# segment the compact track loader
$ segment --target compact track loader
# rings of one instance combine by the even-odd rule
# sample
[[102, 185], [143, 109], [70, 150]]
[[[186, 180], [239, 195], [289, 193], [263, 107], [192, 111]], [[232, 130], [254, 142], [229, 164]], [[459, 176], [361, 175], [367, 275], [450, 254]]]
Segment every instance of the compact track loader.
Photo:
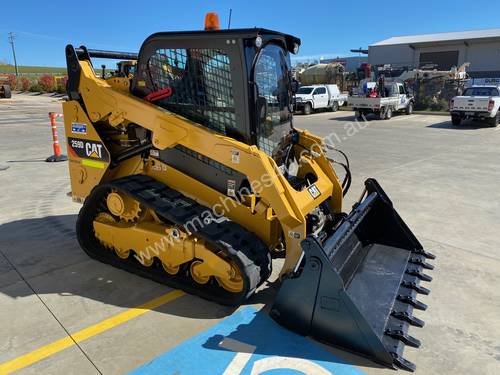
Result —
[[[423, 322], [412, 315], [413, 309], [425, 310], [426, 306], [416, 299], [417, 293], [429, 293], [419, 282], [432, 280], [423, 270], [432, 268], [426, 260], [435, 257], [426, 252], [395, 210], [389, 198], [375, 180], [367, 179], [364, 195], [349, 214], [343, 213], [342, 202], [350, 183], [349, 162], [336, 164], [346, 168], [344, 182], [340, 181], [327, 154], [327, 146], [323, 140], [307, 131], [294, 128], [292, 121], [292, 101], [295, 85], [291, 77], [290, 54], [298, 51], [300, 39], [267, 29], [247, 29], [156, 33], [145, 40], [138, 54], [92, 50], [68, 45], [66, 51], [69, 78], [67, 85], [69, 100], [63, 104], [73, 200], [83, 203], [77, 222], [77, 234], [80, 245], [92, 258], [222, 304], [238, 305], [251, 296], [271, 275], [271, 257], [284, 257], [280, 289], [270, 313], [276, 321], [292, 330], [366, 356], [389, 367], [413, 370], [415, 366], [402, 357], [404, 345], [419, 347], [419, 341], [408, 335], [409, 326], [423, 326]], [[134, 74], [102, 78], [95, 72], [91, 61], [92, 57], [137, 61]]]

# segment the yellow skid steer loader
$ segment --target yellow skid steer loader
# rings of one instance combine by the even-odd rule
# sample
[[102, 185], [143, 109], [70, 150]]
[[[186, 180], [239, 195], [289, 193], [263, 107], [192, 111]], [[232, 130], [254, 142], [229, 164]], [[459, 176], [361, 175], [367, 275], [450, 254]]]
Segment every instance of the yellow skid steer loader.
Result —
[[[417, 293], [429, 293], [419, 282], [431, 280], [423, 271], [433, 267], [425, 261], [431, 258], [399, 216], [386, 194], [374, 179], [367, 179], [364, 196], [349, 214], [342, 213], [342, 201], [351, 181], [347, 163], [342, 163], [347, 172], [343, 182], [339, 180], [321, 138], [292, 126], [292, 103], [296, 85], [291, 76], [290, 54], [299, 52], [300, 40], [292, 36], [262, 28], [226, 30], [211, 29], [203, 31], [155, 33], [145, 40], [138, 54], [66, 47], [69, 99], [63, 105], [73, 200], [83, 203], [77, 222], [77, 234], [80, 245], [92, 258], [222, 304], [238, 305], [251, 296], [270, 275], [273, 257], [284, 257], [280, 289], [270, 313], [276, 321], [292, 330], [358, 353], [390, 367], [413, 370], [415, 366], [402, 357], [404, 345], [419, 347], [419, 341], [408, 335], [409, 326], [423, 326], [423, 322], [412, 315], [413, 310], [427, 307], [416, 299]], [[93, 68], [92, 57], [136, 61], [134, 74], [100, 77]]]

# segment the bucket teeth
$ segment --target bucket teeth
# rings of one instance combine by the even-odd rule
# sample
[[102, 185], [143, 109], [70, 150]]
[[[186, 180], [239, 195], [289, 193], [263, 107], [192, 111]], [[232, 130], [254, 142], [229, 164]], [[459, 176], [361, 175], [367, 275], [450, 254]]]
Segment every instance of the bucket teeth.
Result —
[[403, 370], [409, 371], [410, 372], [414, 372], [416, 369], [416, 365], [397, 354], [398, 353], [391, 352], [391, 356], [393, 357], [393, 363], [398, 367]]
[[422, 328], [425, 324], [426, 323], [422, 320], [417, 318], [407, 312], [403, 311], [394, 311], [390, 314], [395, 318], [408, 323], [413, 326]]
[[418, 257], [414, 256], [410, 258], [410, 262], [414, 264], [416, 264], [423, 267], [424, 269], [433, 270], [434, 268], [434, 266], [426, 262], [424, 257]]
[[424, 295], [428, 295], [430, 292], [430, 290], [426, 288], [421, 286], [415, 281], [402, 280], [401, 286], [416, 291], [416, 292]]
[[416, 309], [424, 311], [427, 309], [427, 305], [417, 300], [413, 297], [408, 295], [398, 295], [397, 298], [400, 301], [408, 304], [412, 306]]
[[411, 346], [409, 347], [419, 348], [421, 344], [420, 340], [417, 339], [405, 333], [401, 330], [396, 330], [386, 329], [385, 334], [395, 339], [397, 339], [404, 343], [406, 345]]
[[414, 268], [408, 268], [406, 271], [407, 274], [418, 277], [420, 280], [424, 281], [428, 281], [428, 282], [432, 281], [432, 277], [428, 275], [423, 273], [420, 268], [416, 267]]
[[437, 257], [433, 254], [422, 249], [415, 252], [416, 253], [423, 256], [428, 259], [432, 260], [436, 258]]

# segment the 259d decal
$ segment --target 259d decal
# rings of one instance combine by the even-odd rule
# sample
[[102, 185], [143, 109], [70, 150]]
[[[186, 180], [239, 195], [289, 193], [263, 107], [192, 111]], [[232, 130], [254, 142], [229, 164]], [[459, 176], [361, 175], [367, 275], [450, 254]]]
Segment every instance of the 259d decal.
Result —
[[82, 139], [68, 138], [68, 142], [70, 150], [74, 152], [74, 156], [94, 160], [98, 160], [106, 162], [110, 160], [108, 152], [102, 143], [103, 142], [87, 140]]

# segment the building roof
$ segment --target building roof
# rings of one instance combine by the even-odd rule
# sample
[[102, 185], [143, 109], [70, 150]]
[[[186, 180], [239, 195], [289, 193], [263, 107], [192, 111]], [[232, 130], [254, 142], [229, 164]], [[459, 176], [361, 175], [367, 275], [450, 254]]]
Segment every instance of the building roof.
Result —
[[402, 44], [415, 44], [422, 43], [441, 42], [456, 41], [476, 39], [496, 38], [500, 38], [500, 27], [495, 29], [473, 30], [469, 31], [453, 32], [447, 32], [431, 34], [426, 34], [406, 36], [399, 36], [386, 39], [373, 44], [371, 46], [393, 45]]

